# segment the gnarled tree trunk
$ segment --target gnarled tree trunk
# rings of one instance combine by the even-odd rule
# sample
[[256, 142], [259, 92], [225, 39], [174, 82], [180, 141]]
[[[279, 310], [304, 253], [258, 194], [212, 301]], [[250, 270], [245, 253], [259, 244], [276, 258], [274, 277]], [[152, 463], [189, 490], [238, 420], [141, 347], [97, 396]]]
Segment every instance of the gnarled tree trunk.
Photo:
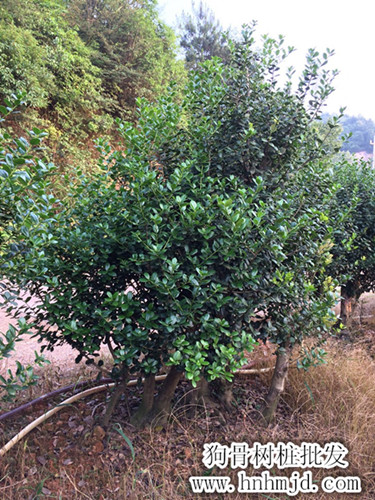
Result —
[[274, 417], [280, 397], [284, 389], [288, 371], [290, 354], [289, 342], [283, 347], [280, 346], [277, 352], [277, 358], [275, 367], [269, 390], [265, 400], [265, 404], [263, 409], [262, 414], [267, 424], [271, 423]]
[[353, 282], [349, 282], [341, 286], [340, 316], [341, 322], [346, 326], [350, 326], [353, 309], [359, 297], [358, 287]]
[[142, 425], [144, 421], [146, 416], [151, 411], [154, 402], [155, 380], [155, 376], [156, 375], [152, 374], [144, 378], [142, 401], [138, 409], [132, 417], [131, 422], [134, 426], [138, 427]]
[[121, 378], [118, 383], [115, 387], [113, 392], [111, 396], [104, 415], [102, 418], [102, 425], [105, 429], [108, 426], [113, 413], [122, 395], [127, 392], [128, 375], [128, 371], [127, 366], [123, 363], [121, 371]]
[[223, 379], [216, 379], [210, 383], [212, 391], [218, 399], [223, 407], [227, 410], [233, 410], [232, 401], [233, 403], [233, 383], [227, 380]]
[[172, 366], [167, 376], [159, 390], [158, 394], [154, 400], [152, 409], [148, 413], [144, 415], [143, 421], [139, 424], [151, 423], [155, 425], [165, 425], [166, 422], [170, 414], [171, 406], [171, 402], [178, 383], [182, 376], [182, 372], [178, 370], [175, 366]]
[[208, 381], [202, 376], [200, 380], [198, 381], [197, 386], [190, 391], [187, 396], [187, 401], [190, 406], [191, 404], [191, 410], [194, 414], [197, 406], [202, 404], [206, 407], [206, 403], [211, 399], [210, 391], [210, 387]]

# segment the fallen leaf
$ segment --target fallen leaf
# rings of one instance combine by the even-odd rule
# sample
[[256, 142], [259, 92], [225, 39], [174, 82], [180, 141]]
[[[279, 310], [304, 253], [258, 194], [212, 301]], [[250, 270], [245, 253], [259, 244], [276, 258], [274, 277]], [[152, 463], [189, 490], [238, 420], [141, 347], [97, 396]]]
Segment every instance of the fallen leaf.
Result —
[[102, 427], [98, 426], [96, 426], [93, 432], [93, 436], [98, 439], [101, 440], [105, 437], [106, 433]]
[[92, 452], [96, 453], [100, 453], [104, 450], [104, 446], [102, 441], [97, 441], [93, 444], [92, 448]]
[[47, 459], [43, 456], [39, 456], [38, 455], [37, 460], [40, 464], [44, 466], [47, 462]]

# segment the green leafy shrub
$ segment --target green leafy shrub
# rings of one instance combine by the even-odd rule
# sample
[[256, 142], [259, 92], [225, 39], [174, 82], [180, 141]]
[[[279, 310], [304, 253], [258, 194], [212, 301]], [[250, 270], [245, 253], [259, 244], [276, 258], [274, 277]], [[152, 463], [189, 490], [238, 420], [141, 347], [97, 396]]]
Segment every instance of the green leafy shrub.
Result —
[[[4, 304], [15, 304], [19, 290], [14, 288], [5, 278], [8, 273], [16, 264], [19, 255], [26, 251], [25, 242], [30, 235], [31, 228], [35, 235], [45, 230], [44, 223], [50, 216], [50, 207], [55, 201], [53, 197], [48, 194], [48, 175], [52, 172], [53, 167], [44, 163], [38, 156], [38, 151], [45, 133], [35, 127], [29, 134], [28, 140], [23, 137], [14, 137], [6, 132], [0, 135], [0, 279], [0, 291]], [[8, 398], [14, 396], [16, 391], [34, 384], [37, 378], [33, 372], [32, 366], [25, 367], [17, 361], [17, 370], [14, 375], [9, 369], [6, 376], [0, 376], [0, 388], [5, 391]], [[15, 343], [25, 335], [31, 333], [30, 328], [23, 318], [18, 318], [16, 327], [10, 325], [6, 333], [0, 333], [0, 360], [11, 355], [15, 347]], [[0, 106], [0, 123], [18, 107], [23, 104], [24, 94], [18, 94], [5, 101], [5, 106]], [[45, 361], [42, 357], [35, 353], [35, 362], [39, 365]]]
[[[332, 281], [324, 274], [330, 259], [333, 225], [330, 221], [329, 207], [336, 189], [329, 173], [329, 162], [326, 154], [331, 134], [335, 134], [335, 126], [330, 127], [323, 136], [315, 126], [326, 100], [333, 90], [332, 82], [337, 72], [325, 69], [331, 54], [329, 50], [321, 56], [314, 50], [308, 51], [305, 68], [294, 91], [291, 81], [293, 69], [286, 70], [286, 82], [280, 83], [281, 69], [292, 49], [284, 46], [284, 39], [263, 38], [263, 47], [255, 47], [253, 27], [244, 27], [241, 40], [228, 42], [231, 48], [231, 61], [224, 65], [217, 59], [204, 64], [190, 77], [185, 94], [183, 123], [172, 137], [168, 134], [164, 137], [159, 127], [154, 136], [150, 129], [148, 134], [161, 144], [159, 152], [150, 151], [150, 159], [155, 155], [163, 165], [165, 171], [190, 158], [196, 158], [198, 163], [207, 165], [210, 175], [227, 176], [234, 175], [248, 186], [260, 175], [265, 185], [256, 217], [262, 216], [267, 235], [266, 248], [278, 248], [280, 252], [276, 260], [264, 251], [258, 262], [252, 262], [255, 273], [262, 273], [261, 286], [253, 288], [247, 295], [248, 300], [254, 300], [262, 314], [258, 315], [256, 339], [270, 339], [278, 345], [280, 358], [288, 358], [291, 347], [301, 342], [304, 336], [317, 335], [319, 342], [334, 320], [329, 308], [334, 298]], [[268, 402], [270, 409], [266, 418], [272, 417], [276, 392], [271, 389]], [[275, 373], [287, 373], [286, 361], [282, 370], [278, 365]]]
[[[231, 43], [232, 61], [224, 66], [215, 58], [190, 75], [181, 104], [176, 104], [173, 88], [155, 106], [138, 99], [138, 123], [119, 123], [125, 146], [114, 151], [103, 141], [99, 144], [101, 172], [91, 180], [83, 177], [80, 184], [72, 189], [72, 207], [61, 207], [58, 222], [43, 235], [30, 232], [23, 261], [23, 271], [17, 270], [31, 295], [37, 295], [42, 302], [36, 310], [25, 305], [17, 308], [28, 317], [35, 317], [34, 326], [50, 348], [66, 342], [79, 351], [78, 361], [84, 357], [91, 363], [98, 354], [102, 344], [108, 344], [114, 359], [113, 376], [118, 377], [119, 383], [108, 409], [108, 418], [130, 374], [137, 373], [145, 376], [143, 401], [134, 421], [141, 423], [160, 413], [166, 413], [178, 381], [183, 373], [195, 384], [201, 379], [232, 379], [234, 370], [244, 362], [244, 350], [250, 350], [255, 339], [271, 339], [278, 347], [278, 360], [265, 411], [266, 418], [272, 417], [287, 372], [289, 353], [306, 335], [322, 335], [330, 327], [333, 283], [324, 274], [329, 257], [331, 231], [328, 225], [328, 204], [333, 195], [332, 180], [328, 173], [321, 141], [310, 126], [330, 92], [332, 75], [324, 69], [328, 55], [321, 60], [315, 51], [309, 52], [305, 71], [294, 95], [288, 81], [283, 88], [277, 82], [278, 64], [290, 51], [282, 51], [283, 38], [278, 41], [265, 38], [262, 50], [253, 50], [252, 28], [244, 28], [242, 41]], [[163, 364], [170, 367], [166, 381], [154, 398], [154, 376]]]

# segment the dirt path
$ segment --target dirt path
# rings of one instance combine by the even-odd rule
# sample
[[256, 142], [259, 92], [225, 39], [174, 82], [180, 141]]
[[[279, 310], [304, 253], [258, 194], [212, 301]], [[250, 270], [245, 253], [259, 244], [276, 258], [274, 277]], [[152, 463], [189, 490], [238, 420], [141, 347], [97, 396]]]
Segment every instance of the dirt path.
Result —
[[[31, 338], [26, 334], [21, 342], [16, 342], [15, 352], [8, 358], [0, 359], [0, 374], [4, 376], [8, 369], [14, 370], [16, 366], [16, 360], [25, 365], [32, 363], [35, 357], [34, 351], [37, 351], [40, 355], [42, 343], [38, 343], [37, 338]], [[74, 360], [79, 353], [68, 345], [55, 347], [54, 352], [44, 351], [43, 355], [54, 365], [65, 369], [69, 369], [77, 366]], [[5, 334], [10, 324], [16, 325], [16, 321], [11, 319], [4, 310], [0, 308], [0, 332]]]
[[[33, 362], [34, 358], [35, 358], [34, 351], [40, 352], [42, 344], [38, 343], [37, 339], [27, 336], [24, 336], [22, 341], [16, 343], [15, 353], [10, 358], [0, 359], [0, 374], [4, 376], [8, 368], [13, 370], [16, 366], [15, 361], [17, 360], [26, 365]], [[72, 368], [75, 364], [74, 360], [78, 353], [67, 345], [56, 347], [53, 352], [44, 351], [45, 358], [55, 365], [66, 368]], [[9, 324], [16, 325], [15, 321], [10, 319], [6, 314], [4, 310], [0, 309], [0, 332], [4, 333], [7, 331]]]

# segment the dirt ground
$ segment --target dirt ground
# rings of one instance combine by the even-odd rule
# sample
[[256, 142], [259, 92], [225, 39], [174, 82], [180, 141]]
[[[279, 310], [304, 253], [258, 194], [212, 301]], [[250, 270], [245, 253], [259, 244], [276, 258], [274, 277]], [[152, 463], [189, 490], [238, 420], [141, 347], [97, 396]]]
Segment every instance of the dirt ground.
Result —
[[[185, 399], [192, 387], [183, 379], [176, 390], [170, 422], [164, 427], [137, 429], [130, 424], [129, 419], [139, 405], [140, 395], [138, 386], [129, 387], [128, 395], [120, 401], [113, 415], [112, 424], [104, 430], [99, 424], [107, 404], [106, 395], [102, 392], [70, 405], [61, 404], [66, 395], [57, 397], [16, 416], [0, 422], [0, 448], [31, 422], [60, 402], [61, 411], [29, 434], [0, 460], [0, 500], [33, 500], [41, 498], [58, 498], [69, 500], [176, 500], [193, 498], [206, 499], [243, 500], [243, 493], [194, 495], [191, 490], [189, 480], [191, 476], [229, 475], [235, 485], [237, 471], [215, 467], [209, 470], [201, 461], [205, 443], [218, 443], [228, 445], [232, 443], [247, 443], [250, 447], [258, 443], [317, 443], [321, 445], [340, 442], [349, 450], [347, 470], [315, 469], [311, 473], [318, 486], [326, 475], [340, 475], [360, 478], [362, 493], [353, 495], [327, 494], [323, 491], [298, 495], [298, 500], [341, 500], [346, 499], [375, 500], [375, 440], [373, 430], [375, 426], [375, 369], [373, 359], [344, 339], [334, 338], [329, 345], [330, 362], [308, 372], [291, 370], [286, 393], [281, 399], [274, 424], [266, 427], [258, 415], [269, 386], [270, 373], [236, 378], [233, 386], [234, 404], [231, 410], [215, 405], [192, 408]], [[33, 390], [30, 400], [51, 390], [49, 383], [56, 385], [58, 381], [48, 373]], [[255, 500], [277, 498], [254, 492], [248, 496]], [[247, 476], [257, 476], [261, 472], [250, 465], [246, 470]], [[59, 380], [59, 386], [77, 381], [77, 374], [72, 374], [71, 380]], [[293, 472], [282, 470], [276, 475], [283, 476]], [[301, 476], [306, 470], [297, 469]], [[279, 470], [273, 467], [272, 474]], [[281, 500], [287, 497], [276, 495]]]
[[[362, 494], [354, 496], [363, 500], [375, 500], [374, 450], [375, 444], [373, 430], [375, 426], [375, 330], [367, 323], [375, 318], [375, 295], [365, 294], [354, 312], [354, 321], [361, 322], [363, 334], [352, 343], [343, 336], [331, 339], [327, 348], [330, 362], [306, 372], [290, 370], [287, 390], [278, 407], [275, 424], [267, 427], [259, 419], [259, 413], [269, 386], [271, 372], [236, 377], [233, 388], [234, 400], [233, 409], [203, 406], [192, 415], [185, 401], [191, 386], [184, 379], [177, 389], [170, 421], [165, 428], [136, 430], [129, 422], [130, 416], [140, 403], [139, 387], [130, 387], [126, 398], [121, 400], [113, 416], [113, 424], [105, 430], [98, 424], [107, 404], [106, 394], [102, 392], [70, 405], [60, 405], [63, 410], [32, 432], [0, 459], [0, 500], [51, 498], [102, 500], [152, 500], [192, 498], [189, 482], [189, 476], [208, 474], [202, 464], [203, 443], [252, 443], [302, 442], [321, 443], [340, 442], [349, 449], [349, 466], [344, 475], [362, 478]], [[75, 353], [65, 345], [46, 355], [54, 365], [52, 370], [44, 370], [39, 383], [28, 392], [24, 391], [16, 402], [7, 403], [7, 410], [59, 387], [74, 383], [83, 376], [85, 381], [91, 378], [81, 372], [88, 367], [74, 365]], [[0, 448], [29, 423], [68, 396], [64, 395], [32, 408], [16, 417], [0, 422]], [[15, 355], [7, 362], [10, 367], [16, 358], [25, 363], [32, 361], [34, 349], [41, 347], [34, 338], [19, 343]], [[259, 367], [259, 358], [268, 366], [273, 356], [272, 346], [258, 346], [255, 358]], [[0, 310], [0, 331], [5, 331], [10, 321]], [[232, 494], [219, 497], [231, 500], [242, 500], [243, 494]], [[315, 481], [319, 483], [323, 476], [324, 470], [313, 470]], [[313, 495], [315, 500], [329, 500], [324, 491]], [[329, 494], [330, 500], [342, 500], [343, 494]], [[299, 500], [312, 500], [311, 494], [298, 496]], [[254, 494], [250, 496], [256, 500], [262, 500], [267, 496]], [[249, 476], [260, 473], [250, 468], [246, 471]]]
[[[13, 370], [16, 366], [15, 361], [17, 360], [24, 365], [32, 363], [35, 357], [34, 351], [37, 351], [40, 355], [42, 343], [38, 343], [37, 339], [24, 336], [22, 341], [16, 343], [16, 348], [13, 355], [11, 357], [0, 360], [0, 374], [4, 375], [8, 369]], [[75, 365], [74, 359], [78, 354], [68, 345], [55, 347], [54, 352], [44, 351], [44, 357], [50, 361], [54, 365], [66, 368], [73, 368]], [[4, 332], [10, 323], [8, 319], [0, 310], [0, 331]]]

